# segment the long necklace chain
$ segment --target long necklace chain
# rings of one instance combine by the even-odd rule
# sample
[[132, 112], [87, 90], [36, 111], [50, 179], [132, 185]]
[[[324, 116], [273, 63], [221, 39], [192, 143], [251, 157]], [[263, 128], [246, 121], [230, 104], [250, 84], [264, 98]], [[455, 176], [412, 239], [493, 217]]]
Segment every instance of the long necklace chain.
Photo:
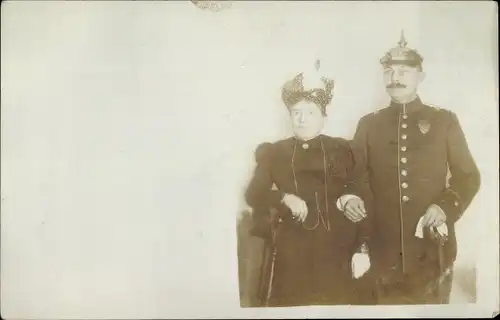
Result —
[[[303, 227], [307, 230], [313, 230], [317, 228], [321, 219], [322, 224], [327, 231], [330, 231], [330, 222], [328, 218], [329, 211], [328, 200], [328, 193], [327, 172], [327, 168], [326, 153], [324, 147], [323, 142], [320, 137], [320, 142], [323, 155], [324, 181], [324, 188], [326, 201], [325, 202], [327, 218], [326, 216], [326, 223], [319, 205], [318, 197], [318, 193], [315, 191], [315, 198], [318, 215], [317, 223], [311, 228], [306, 227], [305, 222], [302, 222]], [[294, 163], [297, 145], [297, 141], [295, 141], [294, 147], [293, 151], [291, 164], [294, 182], [296, 194], [298, 195], [298, 184], [295, 171]]]

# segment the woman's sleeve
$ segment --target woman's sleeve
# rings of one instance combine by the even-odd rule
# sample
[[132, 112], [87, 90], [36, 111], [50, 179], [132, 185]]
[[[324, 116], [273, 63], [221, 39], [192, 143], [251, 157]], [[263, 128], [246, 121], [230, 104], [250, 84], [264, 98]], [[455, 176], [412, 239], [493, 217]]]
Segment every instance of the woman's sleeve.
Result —
[[273, 149], [273, 145], [270, 143], [263, 143], [257, 147], [255, 154], [256, 166], [252, 177], [245, 193], [245, 198], [248, 205], [253, 208], [258, 207], [272, 207], [279, 208], [281, 204], [281, 201], [284, 195], [280, 190], [273, 190], [272, 187], [274, 183], [272, 175]]

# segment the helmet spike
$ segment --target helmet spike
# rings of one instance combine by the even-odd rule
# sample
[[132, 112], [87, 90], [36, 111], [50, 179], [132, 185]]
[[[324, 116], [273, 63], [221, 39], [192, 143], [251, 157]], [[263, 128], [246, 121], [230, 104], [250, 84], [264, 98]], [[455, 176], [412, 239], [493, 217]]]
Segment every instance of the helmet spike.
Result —
[[398, 44], [400, 48], [404, 48], [408, 44], [407, 40], [406, 42], [405, 33], [403, 29], [401, 29], [401, 38], [400, 36]]
[[315, 63], [315, 67], [316, 71], [319, 71], [321, 62], [320, 61], [319, 59], [316, 59]]
[[404, 31], [402, 28], [401, 32], [400, 41], [398, 43], [399, 47], [404, 48], [402, 47], [406, 47], [407, 43], [406, 39], [405, 38]]

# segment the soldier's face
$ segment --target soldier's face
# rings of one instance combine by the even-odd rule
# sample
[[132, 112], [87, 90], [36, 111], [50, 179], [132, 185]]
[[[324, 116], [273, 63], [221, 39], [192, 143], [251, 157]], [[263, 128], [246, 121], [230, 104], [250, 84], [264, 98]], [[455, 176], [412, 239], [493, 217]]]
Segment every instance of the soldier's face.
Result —
[[417, 93], [417, 89], [424, 77], [424, 74], [421, 68], [404, 65], [393, 64], [395, 65], [386, 66], [383, 73], [385, 86], [388, 93], [394, 100], [404, 102], [415, 97]]
[[324, 125], [325, 117], [318, 106], [311, 102], [306, 101], [302, 101], [293, 106], [290, 110], [290, 115], [292, 124], [292, 128], [295, 135], [301, 139], [307, 140], [315, 137], [320, 134], [323, 129]]

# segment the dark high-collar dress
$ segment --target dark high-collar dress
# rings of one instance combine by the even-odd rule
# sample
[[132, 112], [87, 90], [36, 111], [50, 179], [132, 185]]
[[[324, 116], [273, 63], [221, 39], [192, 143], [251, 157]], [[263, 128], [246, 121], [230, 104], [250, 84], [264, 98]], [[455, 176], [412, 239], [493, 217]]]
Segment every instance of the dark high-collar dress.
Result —
[[[354, 163], [348, 142], [342, 139], [321, 135], [306, 142], [293, 138], [260, 145], [256, 152], [257, 166], [246, 193], [246, 200], [256, 214], [269, 212], [268, 208], [275, 208], [279, 214], [281, 221], [278, 225], [276, 243], [276, 261], [273, 272], [270, 306], [284, 306], [326, 304], [343, 304], [349, 302], [351, 286], [350, 258], [356, 246], [356, 226], [339, 211], [335, 204], [337, 200], [344, 192], [347, 181]], [[296, 195], [307, 203], [308, 214], [303, 224], [293, 219], [290, 210], [281, 202], [285, 193]]]

